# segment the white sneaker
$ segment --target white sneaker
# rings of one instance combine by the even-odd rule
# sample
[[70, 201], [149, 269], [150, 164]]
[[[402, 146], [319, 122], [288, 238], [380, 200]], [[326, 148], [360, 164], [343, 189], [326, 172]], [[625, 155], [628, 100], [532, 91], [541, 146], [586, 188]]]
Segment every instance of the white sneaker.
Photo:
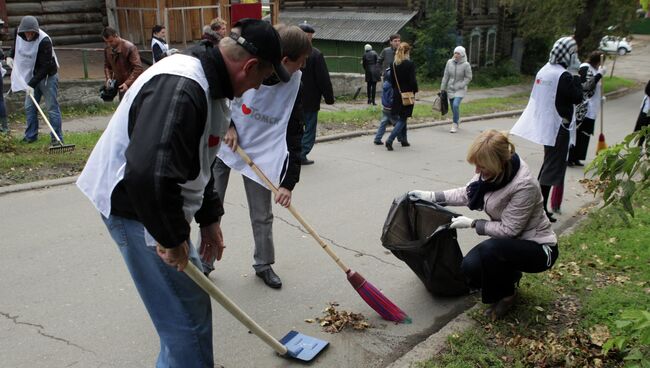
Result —
[[450, 133], [456, 133], [458, 130], [458, 124], [456, 123], [452, 123], [452, 126], [450, 130]]

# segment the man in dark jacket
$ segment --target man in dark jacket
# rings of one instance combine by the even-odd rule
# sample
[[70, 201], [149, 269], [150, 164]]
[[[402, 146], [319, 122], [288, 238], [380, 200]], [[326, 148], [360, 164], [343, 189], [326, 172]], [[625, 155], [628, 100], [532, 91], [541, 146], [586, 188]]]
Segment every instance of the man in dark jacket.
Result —
[[389, 47], [384, 48], [381, 52], [379, 56], [378, 62], [381, 66], [382, 76], [388, 68], [392, 66], [395, 57], [395, 53], [401, 42], [401, 38], [399, 34], [394, 34], [389, 37]]
[[[331, 80], [329, 74], [325, 60], [321, 52], [316, 48], [312, 46], [312, 51], [307, 61], [302, 75], [303, 91], [303, 105], [305, 124], [305, 131], [302, 140], [302, 148], [301, 165], [308, 165], [313, 164], [314, 160], [310, 160], [306, 157], [311, 151], [315, 142], [317, 126], [318, 112], [320, 108], [321, 97], [324, 97], [326, 104], [334, 104], [334, 98]], [[306, 33], [311, 41], [315, 32], [314, 28], [306, 22], [298, 26]]]
[[[38, 120], [36, 107], [32, 100], [32, 96], [38, 103], [44, 96], [50, 123], [59, 138], [63, 140], [61, 114], [57, 99], [58, 87], [58, 64], [50, 37], [40, 29], [37, 19], [32, 16], [24, 16], [16, 30], [16, 35], [13, 49], [9, 53], [7, 63], [12, 69], [11, 79], [13, 92], [26, 91], [25, 108], [27, 125], [23, 142], [31, 143], [37, 140], [38, 134]], [[58, 142], [55, 137], [51, 135], [52, 143]]]
[[104, 71], [105, 73], [105, 79], [107, 86], [110, 79], [116, 80], [120, 95], [121, 100], [123, 95], [129, 88], [143, 71], [142, 65], [137, 47], [129, 41], [123, 39], [117, 34], [116, 30], [110, 27], [106, 27], [102, 32], [102, 37], [107, 46], [104, 51], [105, 61]]
[[200, 269], [200, 258], [190, 239], [190, 223], [194, 220], [200, 225], [202, 249], [220, 259], [224, 248], [220, 222], [223, 211], [222, 202], [214, 190], [211, 169], [221, 142], [229, 124], [230, 111], [227, 100], [242, 96], [247, 89], [256, 88], [275, 70], [281, 79], [288, 80], [288, 74], [281, 64], [281, 47], [278, 35], [268, 23], [257, 20], [242, 21], [233, 27], [234, 38], [226, 38], [216, 47], [197, 46], [187, 51], [187, 55], [176, 54], [152, 66], [133, 84], [114, 114], [90, 156], [76, 184], [97, 209], [122, 255], [138, 291], [160, 338], [160, 350], [155, 366], [160, 367], [202, 368], [214, 366], [211, 302], [209, 296], [183, 272], [189, 261]]

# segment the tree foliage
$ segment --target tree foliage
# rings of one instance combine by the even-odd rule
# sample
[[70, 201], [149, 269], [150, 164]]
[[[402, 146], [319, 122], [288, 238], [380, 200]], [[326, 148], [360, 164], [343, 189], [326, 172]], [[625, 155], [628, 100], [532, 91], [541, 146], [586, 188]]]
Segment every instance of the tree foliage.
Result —
[[623, 0], [550, 0], [540, 1], [518, 0], [502, 0], [501, 2], [519, 21], [518, 33], [527, 41], [532, 40], [544, 40], [548, 45], [548, 51], [556, 39], [562, 36], [574, 35], [578, 44], [580, 53], [583, 57], [598, 47], [600, 39], [606, 34], [619, 35], [626, 35], [635, 16], [635, 11], [638, 5], [635, 1]]
[[[454, 47], [456, 46], [455, 34], [456, 16], [455, 11], [446, 9], [444, 6], [434, 6], [425, 19], [417, 26], [408, 28], [407, 32], [413, 40], [413, 49], [411, 53], [411, 58], [418, 68], [418, 74], [428, 79], [432, 79], [441, 78], [447, 61], [452, 56]], [[444, 3], [444, 1], [437, 1], [436, 3]]]

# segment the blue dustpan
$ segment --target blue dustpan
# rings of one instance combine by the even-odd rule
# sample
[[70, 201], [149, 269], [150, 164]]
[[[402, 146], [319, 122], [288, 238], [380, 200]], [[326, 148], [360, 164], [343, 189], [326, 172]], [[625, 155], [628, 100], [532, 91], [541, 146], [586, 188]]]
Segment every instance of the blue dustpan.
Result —
[[233, 302], [195, 266], [190, 261], [183, 271], [205, 291], [210, 295], [230, 313], [256, 335], [276, 351], [281, 356], [308, 362], [312, 360], [323, 350], [330, 344], [328, 342], [308, 336], [292, 330], [279, 341], [273, 337], [263, 329]]
[[330, 344], [327, 341], [321, 340], [292, 330], [279, 341], [287, 350], [286, 357], [289, 357], [303, 361], [308, 362], [312, 360], [323, 350]]

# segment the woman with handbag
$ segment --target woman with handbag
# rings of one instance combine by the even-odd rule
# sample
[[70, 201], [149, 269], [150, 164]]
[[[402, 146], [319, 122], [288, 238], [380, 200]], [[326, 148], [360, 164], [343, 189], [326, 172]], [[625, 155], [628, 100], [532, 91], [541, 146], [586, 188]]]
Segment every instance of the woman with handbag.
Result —
[[392, 144], [395, 138], [399, 140], [404, 148], [410, 146], [407, 137], [407, 119], [412, 116], [415, 100], [415, 95], [418, 91], [418, 87], [416, 77], [416, 69], [414, 63], [409, 59], [411, 46], [408, 43], [402, 42], [397, 49], [395, 56], [395, 60], [391, 66], [390, 71], [394, 93], [393, 104], [391, 110], [396, 119], [395, 126], [385, 143], [387, 150], [392, 152], [393, 148]]
[[441, 91], [446, 91], [453, 114], [453, 121], [450, 133], [456, 133], [459, 127], [460, 111], [460, 104], [466, 93], [468, 85], [472, 79], [472, 70], [470, 65], [467, 61], [465, 48], [461, 46], [457, 46], [454, 50], [453, 57], [447, 61], [441, 85]]

